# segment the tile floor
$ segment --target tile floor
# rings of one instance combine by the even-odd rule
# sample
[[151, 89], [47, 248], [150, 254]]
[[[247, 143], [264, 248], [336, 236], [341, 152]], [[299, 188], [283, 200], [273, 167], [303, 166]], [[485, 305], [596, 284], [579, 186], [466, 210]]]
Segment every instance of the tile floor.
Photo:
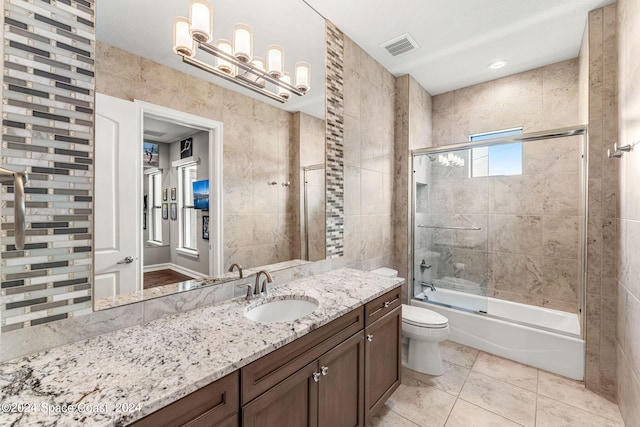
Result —
[[445, 368], [444, 375], [437, 377], [421, 374], [405, 368], [403, 372], [402, 384], [387, 402], [385, 406], [371, 422], [368, 427], [519, 427], [615, 427], [624, 425], [617, 405], [585, 389], [581, 383], [458, 344], [447, 341], [441, 344], [441, 352]]

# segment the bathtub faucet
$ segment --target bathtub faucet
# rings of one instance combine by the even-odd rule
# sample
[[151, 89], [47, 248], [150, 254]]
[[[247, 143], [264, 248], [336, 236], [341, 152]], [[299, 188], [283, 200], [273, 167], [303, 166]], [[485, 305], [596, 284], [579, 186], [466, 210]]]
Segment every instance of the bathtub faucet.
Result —
[[436, 291], [436, 290], [435, 286], [431, 283], [425, 282], [421, 282], [421, 286], [429, 288], [432, 291]]

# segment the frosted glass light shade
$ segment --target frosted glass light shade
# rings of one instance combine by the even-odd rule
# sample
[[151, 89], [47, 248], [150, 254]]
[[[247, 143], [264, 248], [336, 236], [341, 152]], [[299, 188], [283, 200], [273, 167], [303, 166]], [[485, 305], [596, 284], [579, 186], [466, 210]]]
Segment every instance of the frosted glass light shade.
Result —
[[[222, 58], [218, 57], [217, 60], [217, 68], [222, 71], [228, 74], [234, 74], [233, 72], [235, 67], [228, 61]], [[216, 47], [222, 51], [230, 55], [233, 55], [233, 49], [230, 41], [225, 39], [221, 39], [216, 41]]]
[[174, 20], [173, 43], [173, 48], [174, 52], [180, 55], [191, 57], [194, 56], [195, 49], [193, 40], [190, 34], [190, 29], [189, 20], [185, 17], [176, 17]]
[[[279, 86], [278, 89], [278, 95], [284, 99], [288, 100], [291, 96], [291, 92], [289, 90]], [[285, 83], [291, 84], [291, 76], [289, 73], [285, 73], [280, 79], [282, 81], [287, 82]]]
[[282, 47], [278, 45], [270, 45], [267, 49], [267, 71], [271, 76], [275, 78], [279, 78], [283, 76], [284, 70], [284, 51]]
[[311, 69], [309, 63], [305, 62], [297, 62], [295, 65], [295, 86], [300, 92], [305, 93], [310, 89]]
[[250, 62], [253, 55], [253, 31], [247, 24], [236, 24], [233, 29], [233, 48], [234, 56], [242, 63]]
[[191, 0], [190, 5], [190, 12], [191, 36], [195, 41], [202, 42], [208, 42], [212, 40], [213, 14], [213, 8], [208, 0]]

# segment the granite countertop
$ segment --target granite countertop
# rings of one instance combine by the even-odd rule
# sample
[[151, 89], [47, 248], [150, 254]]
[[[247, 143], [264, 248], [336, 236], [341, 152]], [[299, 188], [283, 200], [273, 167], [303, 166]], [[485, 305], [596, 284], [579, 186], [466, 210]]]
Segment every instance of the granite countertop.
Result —
[[103, 426], [123, 425], [149, 414], [269, 353], [400, 285], [404, 279], [382, 277], [372, 273], [349, 269], [340, 269], [277, 286], [271, 292], [271, 296], [302, 295], [319, 300], [319, 307], [311, 314], [292, 322], [265, 324], [253, 322], [243, 316], [245, 306], [256, 302], [238, 298], [81, 341], [5, 362], [0, 365], [0, 425], [29, 425], [66, 426], [80, 425]]

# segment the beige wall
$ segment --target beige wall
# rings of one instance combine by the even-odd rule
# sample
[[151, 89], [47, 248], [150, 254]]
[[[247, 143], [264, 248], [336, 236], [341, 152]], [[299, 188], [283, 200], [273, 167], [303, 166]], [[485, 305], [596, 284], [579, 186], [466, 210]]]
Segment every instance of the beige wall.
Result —
[[412, 294], [407, 289], [413, 281], [410, 267], [412, 246], [411, 217], [411, 187], [413, 179], [411, 165], [411, 150], [427, 147], [431, 147], [432, 127], [432, 97], [410, 74], [396, 78], [395, 121], [394, 190], [393, 197], [394, 215], [393, 219], [394, 227], [394, 268], [399, 271], [400, 276], [408, 278], [407, 283], [403, 288], [403, 302]]
[[[299, 247], [298, 202], [298, 184], [292, 177], [290, 138], [292, 114], [240, 94], [102, 43], [97, 43], [96, 56], [96, 92], [130, 100], [136, 99], [219, 121], [224, 124], [224, 155], [223, 159], [224, 211], [224, 267], [236, 261], [244, 266], [262, 265], [300, 257], [294, 252]], [[286, 181], [294, 183], [289, 187], [281, 186]], [[277, 181], [278, 185], [268, 185], [268, 181]]]
[[587, 104], [589, 123], [588, 177], [589, 193], [587, 235], [586, 334], [586, 368], [585, 383], [588, 388], [614, 400], [616, 393], [616, 354], [615, 350], [616, 310], [617, 245], [618, 195], [617, 191], [618, 161], [607, 158], [606, 152], [617, 140], [617, 113], [616, 4], [589, 12], [587, 35], [588, 46], [582, 48], [581, 54], [589, 57], [580, 59], [589, 63], [583, 70], [589, 73], [585, 78], [589, 84]]
[[392, 205], [394, 150], [394, 107], [395, 77], [385, 69], [345, 35], [344, 40], [344, 211], [344, 257], [338, 261], [348, 265], [356, 265], [366, 269], [391, 264], [393, 257], [392, 212], [396, 209]]
[[525, 133], [552, 129], [580, 124], [578, 112], [578, 60], [572, 59], [499, 79], [433, 96], [433, 145], [443, 145], [466, 142], [470, 134], [479, 133], [522, 126]]
[[[633, 151], [625, 154], [620, 160], [619, 187], [620, 201], [619, 242], [619, 254], [620, 266], [617, 284], [617, 356], [618, 400], [621, 412], [627, 426], [640, 426], [640, 265], [639, 261], [640, 247], [640, 160], [640, 148], [636, 144]], [[618, 83], [619, 105], [619, 141], [620, 145], [635, 144], [640, 140], [640, 121], [637, 116], [640, 109], [640, 2], [633, 0], [619, 0], [618, 5], [618, 54], [619, 76]]]

